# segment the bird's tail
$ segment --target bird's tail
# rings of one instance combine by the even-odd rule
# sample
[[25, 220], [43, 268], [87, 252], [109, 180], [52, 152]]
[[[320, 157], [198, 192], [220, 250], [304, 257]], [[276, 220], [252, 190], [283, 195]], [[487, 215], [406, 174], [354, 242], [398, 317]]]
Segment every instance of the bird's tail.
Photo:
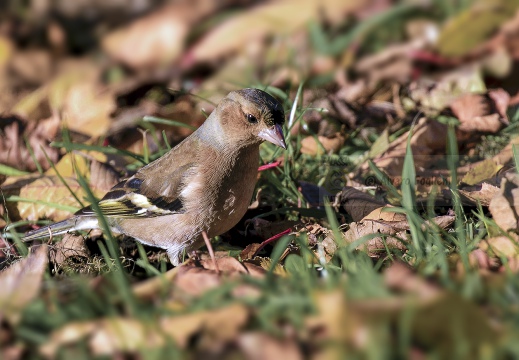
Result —
[[59, 222], [50, 225], [39, 229], [33, 230], [27, 233], [22, 239], [22, 241], [30, 241], [45, 238], [49, 238], [50, 236], [59, 235], [63, 234], [71, 230], [79, 230], [97, 227], [90, 220], [97, 222], [95, 218], [92, 219], [74, 216], [75, 217]]

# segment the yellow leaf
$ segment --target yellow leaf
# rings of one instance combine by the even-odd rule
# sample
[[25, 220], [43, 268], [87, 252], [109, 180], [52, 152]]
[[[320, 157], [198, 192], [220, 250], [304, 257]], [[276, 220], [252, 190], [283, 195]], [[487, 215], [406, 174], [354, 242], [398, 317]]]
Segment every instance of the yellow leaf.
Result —
[[498, 165], [494, 160], [490, 159], [485, 160], [480, 162], [475, 166], [469, 170], [460, 181], [468, 185], [474, 185], [491, 178], [502, 168], [502, 165]]
[[470, 52], [490, 38], [503, 23], [514, 15], [519, 6], [519, 1], [515, 0], [485, 0], [477, 2], [471, 7], [450, 20], [444, 27], [440, 34], [437, 46], [438, 51], [445, 56], [463, 56]]

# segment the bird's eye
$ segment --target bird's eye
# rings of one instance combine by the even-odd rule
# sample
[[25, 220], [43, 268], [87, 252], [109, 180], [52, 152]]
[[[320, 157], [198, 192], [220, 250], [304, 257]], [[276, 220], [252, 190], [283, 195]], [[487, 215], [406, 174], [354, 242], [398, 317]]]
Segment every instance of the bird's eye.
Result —
[[258, 122], [257, 118], [251, 114], [247, 114], [247, 121], [250, 123], [254, 124]]

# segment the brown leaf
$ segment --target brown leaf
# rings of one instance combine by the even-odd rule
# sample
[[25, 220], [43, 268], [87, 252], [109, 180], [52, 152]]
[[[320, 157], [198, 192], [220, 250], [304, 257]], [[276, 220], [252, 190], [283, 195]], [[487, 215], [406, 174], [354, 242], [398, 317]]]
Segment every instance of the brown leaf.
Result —
[[92, 159], [90, 167], [90, 186], [95, 189], [99, 191], [107, 192], [120, 181], [120, 177], [118, 172], [110, 165], [106, 163], [97, 161], [98, 160]]
[[[211, 31], [196, 44], [189, 52], [189, 61], [198, 62], [209, 61], [220, 57], [242, 47], [252, 41], [276, 34], [286, 35], [304, 26], [311, 20], [323, 14], [333, 19], [343, 19], [346, 14], [356, 11], [366, 6], [366, 2], [330, 0], [284, 0], [260, 5], [231, 18]], [[293, 14], [287, 17], [286, 14]]]
[[[22, 170], [35, 171], [37, 167], [32, 157], [31, 152], [33, 152], [35, 160], [45, 169], [50, 167], [45, 155], [45, 152], [53, 162], [56, 162], [58, 157], [58, 149], [49, 146], [50, 142], [56, 135], [59, 128], [59, 119], [53, 118], [37, 122], [32, 122], [28, 123], [17, 117], [0, 117], [0, 163]], [[30, 147], [30, 151], [25, 141], [25, 139]]]
[[40, 290], [44, 272], [48, 263], [48, 247], [45, 245], [40, 245], [31, 248], [31, 251], [28, 257], [22, 259], [0, 273], [0, 287], [2, 290], [0, 293], [0, 318], [5, 318], [12, 322], [16, 322], [19, 320], [20, 312], [36, 297]]
[[298, 360], [304, 358], [303, 354], [299, 348], [296, 341], [291, 339], [280, 339], [264, 333], [258, 332], [246, 332], [239, 335], [237, 341], [238, 348], [245, 354], [245, 359], [250, 360], [276, 359], [293, 360]]
[[484, 182], [484, 183], [470, 187], [466, 187], [460, 188], [460, 194], [466, 197], [475, 203], [480, 203], [484, 206], [489, 206], [491, 201], [501, 190], [497, 187]]
[[514, 16], [518, 7], [517, 2], [506, 0], [498, 0], [494, 1], [476, 1], [469, 7], [450, 19], [440, 33], [437, 45], [437, 49], [442, 55], [454, 57], [459, 56], [464, 56], [482, 46], [502, 25], [507, 20]]
[[511, 230], [516, 230], [518, 227], [518, 223], [517, 214], [519, 214], [519, 176], [515, 173], [507, 173], [502, 180], [500, 190], [492, 199], [490, 202], [489, 209], [497, 225], [506, 231]]
[[[371, 220], [364, 220], [357, 223], [351, 223], [349, 230], [344, 233], [344, 238], [347, 243], [352, 243], [366, 235], [379, 234], [387, 235], [384, 240], [380, 235], [370, 239], [357, 247], [364, 250], [371, 256], [378, 256], [381, 251], [385, 251], [386, 247], [390, 249], [406, 250], [407, 237], [406, 230], [404, 229], [394, 227], [391, 223], [382, 222]], [[400, 225], [401, 221], [396, 223]]]
[[[424, 118], [421, 118], [413, 129], [413, 134], [411, 140], [411, 147], [414, 157], [415, 167], [419, 169], [429, 169], [442, 160], [444, 156], [439, 156], [439, 154], [444, 154], [446, 143], [446, 125], [442, 124], [437, 121]], [[373, 159], [374, 164], [386, 173], [391, 177], [397, 176], [401, 175], [406, 152], [408, 133], [405, 133], [396, 139], [389, 147], [387, 151]], [[367, 164], [362, 168], [367, 169]]]
[[384, 282], [389, 288], [408, 293], [412, 293], [418, 296], [422, 301], [427, 302], [436, 300], [443, 292], [439, 287], [423, 279], [416, 274], [406, 265], [400, 262], [394, 262], [391, 266], [384, 271]]
[[79, 235], [75, 235], [68, 233], [64, 237], [52, 247], [51, 246], [49, 253], [51, 262], [59, 266], [63, 264], [68, 258], [73, 257], [82, 257], [87, 258], [89, 257], [89, 253], [88, 249], [85, 244], [85, 240], [83, 236]]
[[[146, 281], [138, 283], [134, 286], [133, 290], [137, 297], [145, 299], [152, 299], [158, 294], [170, 291], [172, 286], [177, 291], [172, 294], [179, 296], [183, 295], [194, 296], [198, 296], [211, 289], [219, 286], [228, 279], [245, 274], [258, 277], [264, 276], [266, 270], [252, 263], [241, 263], [233, 257], [220, 257], [216, 259], [220, 272], [221, 273], [217, 273], [211, 259], [206, 259], [199, 261], [188, 260], [184, 264], [169, 271], [163, 277], [156, 277]], [[235, 288], [235, 295], [257, 295], [257, 291], [254, 288], [243, 285]]]
[[111, 355], [122, 352], [135, 352], [142, 349], [151, 348], [163, 345], [164, 339], [162, 335], [154, 328], [149, 325], [135, 319], [118, 317], [85, 322], [80, 322], [70, 323], [53, 332], [49, 341], [41, 346], [39, 350], [42, 355], [48, 358], [54, 358], [60, 349], [68, 345], [75, 344], [88, 337], [88, 346], [93, 355], [99, 356], [104, 355]]
[[[73, 212], [79, 210], [80, 206], [75, 198], [57, 176], [50, 176], [48, 177], [42, 177], [21, 188], [19, 196], [24, 199], [28, 199], [32, 202], [18, 202], [16, 206], [21, 218], [35, 221], [42, 218], [46, 218], [55, 221], [60, 221], [70, 217]], [[80, 199], [84, 196], [84, 192], [78, 182], [74, 179], [66, 178], [67, 185]], [[59, 209], [51, 205], [47, 205], [44, 203], [52, 203], [69, 208], [66, 209]], [[31, 201], [37, 201], [42, 203], [34, 203]]]
[[115, 95], [107, 88], [105, 88], [95, 81], [87, 79], [78, 80], [64, 93], [62, 113], [63, 120], [71, 130], [86, 134], [92, 137], [97, 137], [106, 134], [110, 126], [111, 117], [109, 116], [116, 110]]
[[176, 316], [163, 316], [156, 322], [145, 322], [132, 318], [114, 317], [91, 321], [70, 323], [53, 332], [49, 341], [39, 348], [40, 353], [47, 358], [54, 358], [60, 349], [68, 345], [77, 344], [85, 339], [92, 354], [96, 356], [113, 356], [120, 353], [140, 354], [147, 349], [158, 348], [172, 340], [181, 348], [185, 348], [193, 336], [199, 336], [198, 344], [203, 350], [216, 351], [220, 350], [235, 338], [249, 319], [249, 310], [242, 304], [233, 304], [222, 308]]
[[[385, 238], [377, 236], [370, 239], [357, 247], [366, 250], [370, 256], [378, 256], [381, 251], [385, 251], [386, 247], [390, 249], [394, 248], [396, 249], [405, 250], [408, 239], [407, 232], [410, 228], [405, 214], [386, 211], [392, 207], [388, 204], [387, 206], [376, 209], [359, 221], [350, 224], [350, 228], [344, 234], [344, 239], [349, 243], [353, 242], [366, 235], [381, 234], [387, 235]], [[434, 217], [432, 221], [435, 225], [444, 228], [449, 227], [455, 220], [455, 216], [449, 215]], [[425, 221], [422, 227], [422, 231], [429, 231], [431, 225], [430, 221]]]
[[[445, 73], [438, 79], [433, 82], [426, 77], [419, 78], [410, 88], [409, 100], [414, 101], [416, 106], [428, 117], [435, 117], [443, 110], [449, 107], [452, 102], [458, 97], [470, 93], [486, 93], [486, 88], [485, 83], [482, 77], [481, 66], [480, 64], [471, 63], [466, 65], [456, 67], [451, 71]], [[409, 104], [407, 107], [412, 108]]]
[[232, 305], [217, 309], [208, 311], [201, 311], [190, 314], [173, 317], [166, 317], [161, 320], [161, 329], [169, 336], [174, 339], [177, 345], [184, 349], [188, 344], [188, 340], [195, 334], [200, 334], [201, 338], [199, 341], [200, 346], [206, 350], [217, 351], [221, 350], [226, 343], [235, 339], [243, 327], [247, 323], [249, 316], [249, 312], [245, 306], [240, 304], [232, 304]]
[[[251, 263], [243, 262], [243, 263], [232, 257], [227, 256], [225, 257], [221, 257], [216, 259], [217, 264], [220, 271], [229, 275], [246, 274], [257, 277], [262, 277], [266, 272], [264, 269]], [[200, 263], [205, 269], [210, 270], [215, 270], [213, 261], [210, 259], [200, 261]]]
[[484, 251], [490, 250], [497, 256], [503, 256], [507, 258], [513, 258], [519, 254], [518, 248], [519, 242], [519, 238], [516, 234], [512, 233], [508, 236], [504, 236], [504, 235], [492, 237], [481, 242], [480, 241], [479, 247]]
[[352, 218], [356, 222], [362, 220], [367, 215], [373, 211], [386, 205], [386, 202], [376, 199], [371, 195], [358, 190], [349, 186], [345, 186], [336, 198], [335, 203], [340, 205]]
[[502, 165], [496, 164], [495, 160], [489, 159], [485, 159], [485, 160], [475, 163], [463, 177], [460, 182], [470, 185], [474, 185], [480, 183], [493, 177], [502, 167]]
[[301, 153], [311, 155], [315, 155], [330, 154], [337, 153], [341, 149], [344, 144], [345, 140], [344, 136], [338, 133], [336, 133], [334, 137], [330, 138], [323, 136], [318, 136], [318, 142], [313, 136], [309, 136], [301, 140]]
[[257, 243], [254, 243], [247, 245], [244, 250], [240, 253], [240, 259], [244, 260], [248, 260], [253, 258], [257, 251], [261, 246], [261, 244]]
[[459, 119], [461, 123], [458, 129], [465, 132], [475, 132], [496, 133], [501, 129], [503, 125], [507, 123], [506, 112], [510, 97], [503, 89], [491, 90], [487, 95], [471, 94], [463, 95], [452, 102], [450, 107], [455, 116]]
[[194, 24], [228, 3], [227, 0], [218, 2], [208, 1], [179, 1], [165, 6], [133, 22], [128, 26], [123, 27], [107, 35], [102, 42], [103, 49], [114, 59], [133, 69], [158, 67], [169, 65], [181, 55], [184, 48], [185, 39]]

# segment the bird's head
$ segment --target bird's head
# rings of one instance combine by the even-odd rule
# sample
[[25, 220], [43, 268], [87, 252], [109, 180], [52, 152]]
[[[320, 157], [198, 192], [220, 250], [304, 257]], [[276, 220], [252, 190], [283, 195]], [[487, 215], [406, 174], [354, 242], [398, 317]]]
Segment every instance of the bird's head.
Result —
[[267, 93], [261, 90], [250, 88], [231, 92], [222, 101], [215, 110], [216, 116], [227, 140], [246, 145], [258, 144], [266, 140], [276, 145], [286, 149], [286, 145], [282, 129], [285, 119], [283, 107], [277, 100]]

